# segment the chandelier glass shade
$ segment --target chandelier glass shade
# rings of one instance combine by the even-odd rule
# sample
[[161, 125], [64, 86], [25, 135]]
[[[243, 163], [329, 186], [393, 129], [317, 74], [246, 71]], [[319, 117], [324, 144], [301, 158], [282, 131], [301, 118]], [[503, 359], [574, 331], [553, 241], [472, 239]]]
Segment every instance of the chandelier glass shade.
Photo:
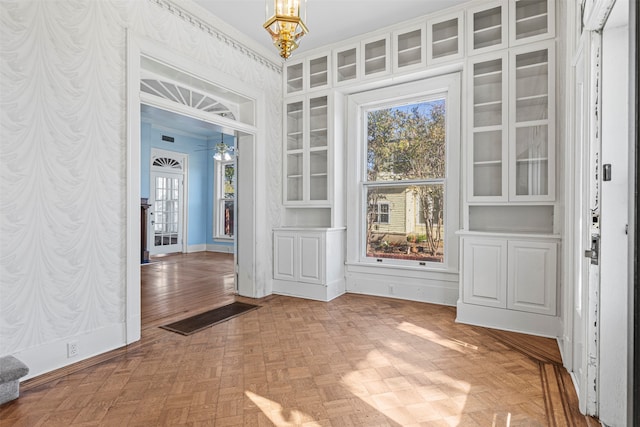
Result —
[[308, 30], [302, 19], [306, 19], [306, 0], [266, 0], [266, 12], [267, 20], [263, 26], [270, 35], [282, 58], [287, 59], [298, 46], [298, 40], [308, 32]]
[[232, 160], [235, 153], [235, 147], [228, 145], [224, 143], [224, 134], [222, 134], [222, 138], [220, 142], [216, 144], [213, 148], [214, 153], [213, 158], [218, 161], [228, 161]]

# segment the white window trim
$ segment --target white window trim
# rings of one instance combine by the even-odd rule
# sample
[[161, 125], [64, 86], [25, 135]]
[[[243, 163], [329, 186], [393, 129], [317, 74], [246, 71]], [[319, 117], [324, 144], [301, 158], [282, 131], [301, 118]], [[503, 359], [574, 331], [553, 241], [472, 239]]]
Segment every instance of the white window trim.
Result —
[[[458, 272], [458, 238], [455, 233], [460, 227], [460, 131], [461, 121], [460, 117], [461, 101], [460, 72], [445, 75], [350, 95], [347, 100], [347, 139], [355, 143], [348, 144], [346, 180], [347, 200], [357, 201], [347, 205], [347, 239], [346, 258], [347, 264], [369, 266], [373, 268], [410, 268], [425, 271]], [[447, 142], [446, 159], [446, 186], [444, 211], [445, 223], [445, 245], [444, 262], [440, 263], [386, 259], [378, 263], [375, 258], [365, 256], [365, 221], [364, 214], [367, 201], [363, 190], [365, 174], [363, 157], [366, 149], [364, 130], [366, 122], [364, 111], [374, 106], [410, 103], [411, 102], [445, 96], [447, 106], [446, 127]]]
[[[219, 241], [227, 241], [232, 242], [235, 240], [235, 236], [230, 237], [222, 233], [224, 226], [224, 219], [221, 214], [222, 210], [222, 206], [225, 201], [230, 199], [222, 197], [224, 181], [223, 176], [224, 167], [229, 164], [235, 165], [234, 159], [226, 161], [214, 159], [214, 173], [213, 218], [213, 239]], [[234, 200], [234, 212], [235, 210], [235, 197], [230, 200]]]

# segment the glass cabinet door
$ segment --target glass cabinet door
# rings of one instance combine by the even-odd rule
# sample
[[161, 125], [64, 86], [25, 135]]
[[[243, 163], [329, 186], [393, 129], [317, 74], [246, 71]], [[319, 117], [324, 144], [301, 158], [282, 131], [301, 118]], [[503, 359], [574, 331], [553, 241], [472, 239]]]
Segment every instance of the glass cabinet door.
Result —
[[470, 144], [469, 153], [471, 165], [469, 192], [470, 200], [491, 200], [495, 201], [506, 200], [507, 196], [506, 187], [506, 173], [507, 145], [506, 134], [507, 114], [506, 95], [507, 91], [506, 66], [506, 54], [499, 54], [490, 56], [470, 64], [471, 71], [470, 75], [471, 81], [470, 85], [473, 89], [470, 116], [472, 124], [470, 128]]
[[506, 3], [501, 0], [480, 5], [468, 9], [468, 53], [473, 55], [507, 47], [506, 16]]
[[286, 135], [284, 159], [285, 182], [284, 203], [288, 205], [304, 206], [313, 201], [317, 205], [328, 201], [329, 143], [328, 125], [329, 121], [328, 108], [328, 95], [321, 95], [314, 97], [304, 97], [287, 103], [285, 107], [286, 112], [285, 123]]
[[286, 169], [286, 201], [303, 201], [303, 150], [304, 146], [303, 119], [303, 100], [286, 104]]
[[555, 70], [549, 59], [553, 58], [552, 46], [513, 52], [510, 63], [512, 83], [511, 102], [511, 110], [514, 116], [511, 120], [510, 140], [512, 145], [510, 153], [510, 198], [516, 200], [552, 200], [554, 196], [554, 144], [553, 115], [552, 111], [553, 105], [553, 76], [551, 70]]
[[328, 162], [327, 158], [328, 142], [327, 136], [328, 128], [328, 112], [327, 95], [309, 99], [309, 200], [327, 200], [327, 176]]
[[286, 90], [288, 94], [300, 92], [304, 89], [303, 70], [303, 62], [296, 63], [290, 64], [286, 66], [285, 75]]
[[509, 6], [510, 19], [509, 20], [510, 46], [514, 46], [554, 37], [555, 33], [555, 0], [512, 0]]

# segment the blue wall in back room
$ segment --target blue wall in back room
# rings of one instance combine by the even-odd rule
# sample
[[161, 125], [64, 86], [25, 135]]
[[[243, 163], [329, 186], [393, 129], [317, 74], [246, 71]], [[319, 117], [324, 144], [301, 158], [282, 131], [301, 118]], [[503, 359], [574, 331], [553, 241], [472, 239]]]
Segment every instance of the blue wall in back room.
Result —
[[[188, 227], [187, 246], [211, 244], [233, 246], [233, 242], [222, 242], [214, 241], [212, 237], [213, 169], [213, 161], [211, 152], [203, 149], [215, 144], [204, 139], [168, 129], [158, 129], [151, 123], [142, 121], [141, 126], [141, 198], [149, 198], [150, 192], [150, 165], [151, 149], [156, 148], [164, 150], [188, 154]], [[163, 135], [174, 137], [174, 143], [161, 140]]]

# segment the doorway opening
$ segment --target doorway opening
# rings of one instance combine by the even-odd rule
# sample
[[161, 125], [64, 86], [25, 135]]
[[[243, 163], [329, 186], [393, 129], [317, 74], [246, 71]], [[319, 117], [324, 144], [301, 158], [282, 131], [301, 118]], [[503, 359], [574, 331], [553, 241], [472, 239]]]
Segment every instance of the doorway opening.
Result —
[[[127, 274], [126, 297], [126, 342], [131, 343], [141, 339], [141, 320], [140, 221], [142, 149], [141, 130], [143, 123], [141, 109], [151, 107], [157, 109], [161, 114], [177, 116], [188, 125], [191, 133], [201, 131], [205, 128], [214, 129], [220, 134], [232, 135], [236, 145], [236, 153], [243, 152], [242, 156], [236, 156], [236, 165], [238, 189], [234, 213], [236, 217], [233, 249], [229, 251], [233, 255], [232, 267], [234, 287], [239, 295], [253, 297], [255, 293], [255, 230], [256, 206], [254, 199], [256, 182], [255, 161], [259, 149], [256, 143], [258, 130], [255, 124], [258, 104], [263, 105], [263, 94], [228, 76], [211, 76], [211, 70], [203, 65], [129, 32], [128, 37], [128, 77], [127, 96], [128, 110], [127, 185]], [[206, 251], [208, 247], [190, 248], [188, 243], [189, 235], [196, 224], [188, 219], [182, 233], [187, 251]], [[184, 191], [191, 191], [193, 179], [188, 179], [190, 187]], [[194, 161], [189, 152], [189, 162]], [[168, 233], [171, 242], [172, 233]]]

